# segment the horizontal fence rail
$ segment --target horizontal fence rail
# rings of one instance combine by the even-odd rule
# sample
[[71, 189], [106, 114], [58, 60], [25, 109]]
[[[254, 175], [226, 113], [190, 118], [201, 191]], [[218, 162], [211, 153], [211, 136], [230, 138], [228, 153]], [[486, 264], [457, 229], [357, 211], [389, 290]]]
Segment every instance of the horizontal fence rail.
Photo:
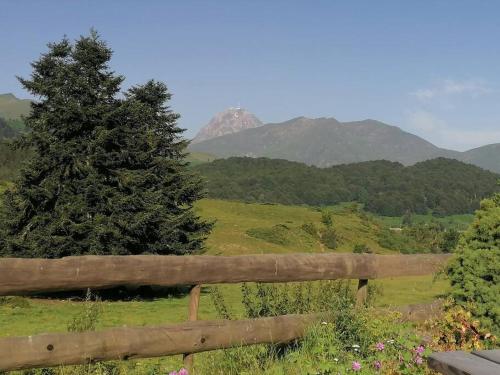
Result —
[[[193, 364], [193, 353], [255, 344], [284, 343], [303, 337], [307, 327], [325, 317], [317, 314], [307, 315], [287, 315], [275, 317], [232, 321], [196, 321], [200, 295], [201, 284], [237, 283], [242, 282], [289, 282], [342, 279], [358, 279], [357, 306], [365, 305], [368, 280], [378, 278], [428, 275], [440, 270], [449, 259], [450, 255], [429, 255], [315, 254], [289, 254], [283, 255], [267, 254], [242, 256], [86, 256], [57, 259], [34, 259], [0, 258], [0, 295], [22, 295], [49, 292], [129, 286], [155, 285], [162, 286], [195, 285], [190, 294], [189, 311], [189, 322], [174, 325], [140, 328], [118, 328], [95, 332], [56, 334], [47, 334], [25, 337], [0, 338], [0, 371], [90, 363], [98, 361], [156, 357], [169, 355], [184, 354], [185, 364], [191, 372]], [[395, 309], [402, 313], [403, 319], [414, 320], [434, 316], [439, 313], [440, 305], [438, 301], [428, 305], [413, 305]]]
[[412, 255], [305, 254], [288, 254], [284, 255], [267, 254], [263, 255], [233, 256], [92, 256], [70, 257], [59, 259], [34, 259], [4, 258], [0, 259], [0, 295], [20, 295], [33, 293], [106, 288], [123, 285], [138, 286], [147, 285], [170, 286], [249, 282], [287, 282], [342, 279], [359, 279], [364, 280], [391, 277], [426, 275], [436, 272], [448, 261], [449, 255], [430, 255], [426, 254]]
[[[65, 365], [87, 364], [99, 361], [138, 359], [199, 352], [258, 344], [286, 343], [303, 337], [309, 327], [313, 324], [325, 321], [334, 321], [334, 314], [298, 314], [274, 317], [242, 320], [198, 321], [188, 322], [175, 325], [156, 326], [141, 328], [117, 328], [95, 332], [48, 334], [24, 337], [0, 338], [0, 371], [6, 371]], [[385, 314], [393, 311], [400, 312], [402, 321], [423, 320], [438, 316], [442, 301], [437, 301], [430, 303], [404, 306], [391, 309], [381, 309], [380, 312]]]
[[189, 322], [175, 325], [140, 328], [118, 328], [97, 332], [92, 332], [57, 334], [48, 334], [25, 337], [17, 337], [0, 339], [0, 371], [20, 370], [30, 368], [82, 364], [108, 360], [120, 360], [157, 357], [187, 353], [194, 353], [218, 349], [268, 343], [286, 343], [303, 336], [308, 326], [321, 320], [321, 315], [286, 315], [277, 317], [242, 320], [203, 321]]

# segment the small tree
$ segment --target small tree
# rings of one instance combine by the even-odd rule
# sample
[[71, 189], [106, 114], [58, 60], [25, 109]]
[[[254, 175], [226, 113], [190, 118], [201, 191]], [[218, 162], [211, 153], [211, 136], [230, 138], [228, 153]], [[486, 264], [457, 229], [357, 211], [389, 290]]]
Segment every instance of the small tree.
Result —
[[411, 212], [412, 211], [407, 210], [403, 216], [402, 219], [402, 225], [405, 226], [411, 226], [413, 223], [413, 216]]
[[187, 142], [181, 138], [182, 130], [176, 124], [179, 115], [171, 111], [167, 105], [171, 95], [164, 84], [151, 81], [144, 85], [131, 88], [122, 98], [118, 96], [123, 77], [115, 74], [107, 67], [113, 53], [93, 30], [90, 36], [82, 37], [73, 44], [67, 39], [49, 45], [49, 51], [33, 64], [31, 79], [19, 79], [24, 87], [39, 99], [32, 106], [32, 111], [26, 122], [31, 130], [21, 144], [32, 149], [35, 155], [25, 167], [13, 190], [6, 194], [4, 200], [4, 216], [0, 230], [5, 238], [0, 253], [9, 256], [54, 258], [71, 255], [96, 254], [185, 254], [199, 250], [212, 225], [202, 220], [193, 212], [192, 204], [203, 195], [200, 179], [190, 173], [184, 160]]
[[328, 210], [324, 209], [321, 213], [322, 214], [321, 221], [324, 225], [325, 227], [330, 228], [333, 226], [333, 222], [332, 213]]
[[479, 319], [486, 328], [490, 329], [496, 333], [500, 333], [500, 193], [489, 199], [483, 200], [473, 222], [460, 241], [454, 259], [447, 270], [452, 286], [451, 295], [458, 304], [471, 309], [473, 316]]

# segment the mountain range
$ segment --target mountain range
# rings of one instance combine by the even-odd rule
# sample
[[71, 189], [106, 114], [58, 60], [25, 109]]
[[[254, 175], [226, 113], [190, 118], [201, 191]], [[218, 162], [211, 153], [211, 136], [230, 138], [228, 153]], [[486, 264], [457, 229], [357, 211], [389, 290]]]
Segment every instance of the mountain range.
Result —
[[[390, 125], [374, 120], [368, 120], [348, 122], [340, 122], [333, 118], [312, 118], [299, 117], [284, 122], [265, 124], [253, 114], [243, 108], [230, 108], [215, 115], [207, 125], [201, 129], [190, 145], [190, 151], [207, 155], [206, 160], [216, 157], [222, 158], [234, 156], [265, 157], [290, 160], [321, 167], [376, 160], [385, 160], [399, 162], [405, 165], [412, 165], [418, 162], [441, 157], [451, 158], [475, 165], [495, 172], [500, 173], [500, 143], [487, 145], [463, 152], [440, 148], [422, 138]], [[28, 114], [30, 109], [30, 99], [19, 99], [12, 94], [0, 94], [0, 118], [7, 120], [1, 124], [1, 138], [10, 137], [25, 129], [20, 117]]]
[[19, 99], [11, 93], [6, 94], [0, 94], [0, 117], [6, 120], [11, 120], [20, 119], [22, 115], [27, 115], [30, 110], [30, 105], [31, 101], [28, 99]]
[[[221, 158], [236, 156], [261, 157], [290, 160], [321, 167], [376, 160], [385, 160], [399, 162], [405, 165], [412, 165], [419, 162], [440, 157], [450, 158], [462, 161], [496, 172], [500, 172], [500, 144], [493, 144], [462, 152], [440, 148], [422, 138], [396, 127], [374, 120], [367, 120], [348, 122], [340, 122], [333, 118], [315, 118], [298, 117], [281, 123], [272, 123], [246, 129], [239, 130], [191, 144], [190, 150], [214, 155]], [[201, 130], [207, 132], [214, 121]]]

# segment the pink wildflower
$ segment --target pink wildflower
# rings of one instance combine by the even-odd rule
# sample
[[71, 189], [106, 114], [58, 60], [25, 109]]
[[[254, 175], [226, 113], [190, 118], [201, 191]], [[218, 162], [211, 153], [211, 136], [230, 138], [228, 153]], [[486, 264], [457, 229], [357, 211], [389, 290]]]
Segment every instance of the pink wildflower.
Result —
[[425, 352], [425, 347], [422, 345], [418, 346], [415, 350], [415, 352], [419, 355], [423, 354], [424, 350]]
[[352, 370], [357, 371], [361, 370], [361, 364], [359, 362], [355, 361], [353, 362], [352, 363]]
[[373, 362], [375, 363], [373, 364], [376, 370], [380, 370], [380, 369], [382, 366], [381, 362], [377, 360], [378, 361]]
[[178, 375], [177, 371], [173, 371], [168, 374], [170, 375]]
[[177, 375], [188, 375], [188, 373], [187, 369], [183, 368], [181, 368], [178, 373]]
[[383, 351], [385, 347], [384, 343], [380, 342], [378, 343], [377, 343], [375, 347], [376, 347], [376, 350], [381, 351]]
[[415, 357], [414, 361], [417, 365], [421, 365], [423, 362], [423, 361], [422, 357], [418, 356], [416, 356], [416, 359]]

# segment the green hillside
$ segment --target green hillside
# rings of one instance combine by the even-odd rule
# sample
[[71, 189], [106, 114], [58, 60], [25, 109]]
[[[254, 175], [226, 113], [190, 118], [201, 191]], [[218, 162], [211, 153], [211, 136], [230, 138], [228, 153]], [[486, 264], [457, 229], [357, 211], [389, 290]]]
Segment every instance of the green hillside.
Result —
[[[206, 254], [215, 255], [241, 255], [245, 254], [334, 251], [326, 248], [301, 228], [304, 223], [311, 223], [321, 228], [321, 212], [311, 208], [294, 206], [250, 204], [205, 199], [197, 203], [196, 208], [203, 218], [216, 220], [216, 225], [207, 242]], [[23, 299], [17, 302], [0, 304], [0, 336], [25, 335], [51, 331], [65, 331], [67, 324], [81, 309], [81, 302], [67, 300]], [[185, 321], [188, 300], [186, 296], [172, 298], [161, 296], [152, 300], [127, 302], [121, 301], [104, 301], [102, 316], [97, 328], [127, 325], [137, 326]], [[377, 300], [377, 305], [383, 306], [414, 303], [431, 301], [445, 291], [448, 285], [446, 281], [434, 281], [430, 275], [422, 277], [411, 277], [384, 279], [373, 282], [381, 287], [383, 294]], [[391, 253], [391, 251], [378, 245], [377, 239], [382, 228], [378, 222], [350, 210], [348, 206], [340, 206], [333, 209], [333, 225], [341, 240], [337, 251], [352, 251], [353, 245], [363, 240], [375, 253]], [[250, 236], [248, 232], [255, 228], [270, 229], [285, 225], [291, 240], [287, 245], [278, 245], [269, 241]], [[240, 285], [228, 285], [221, 288], [226, 300], [237, 315], [242, 313]], [[205, 287], [200, 306], [200, 319], [216, 318], [216, 314], [207, 292], [211, 287]]]
[[356, 201], [363, 203], [367, 210], [385, 216], [401, 216], [407, 211], [420, 214], [427, 214], [431, 212], [438, 216], [471, 213], [479, 206], [479, 200], [499, 190], [497, 183], [499, 175], [455, 160], [440, 158], [423, 162], [407, 167], [395, 162], [377, 161], [342, 165], [326, 168], [319, 168], [289, 161], [263, 158], [229, 158], [198, 166], [195, 169], [206, 178], [209, 197], [213, 198], [265, 203], [302, 204], [317, 206], [335, 205], [341, 202]]
[[19, 119], [29, 113], [31, 100], [25, 99], [19, 99], [12, 94], [8, 93], [9, 94], [0, 94], [0, 117], [9, 120]]
[[222, 157], [241, 156], [251, 156], [284, 159], [322, 167], [341, 164], [377, 160], [397, 161], [405, 165], [413, 164], [417, 162], [442, 156], [449, 157], [455, 157], [456, 152], [439, 148], [427, 141], [415, 135], [408, 133], [397, 127], [388, 125], [374, 120], [368, 120], [342, 123], [333, 118], [322, 118], [312, 119], [304, 117], [298, 117], [282, 123], [270, 124], [210, 139], [190, 146], [191, 151], [206, 152]]
[[206, 163], [211, 162], [216, 159], [216, 156], [215, 156], [211, 154], [200, 152], [190, 152], [187, 157], [187, 161], [193, 166]]
[[500, 173], [500, 143], [492, 144], [480, 147], [467, 151], [463, 153], [463, 160], [469, 163], [480, 166], [485, 169], [491, 170]]

